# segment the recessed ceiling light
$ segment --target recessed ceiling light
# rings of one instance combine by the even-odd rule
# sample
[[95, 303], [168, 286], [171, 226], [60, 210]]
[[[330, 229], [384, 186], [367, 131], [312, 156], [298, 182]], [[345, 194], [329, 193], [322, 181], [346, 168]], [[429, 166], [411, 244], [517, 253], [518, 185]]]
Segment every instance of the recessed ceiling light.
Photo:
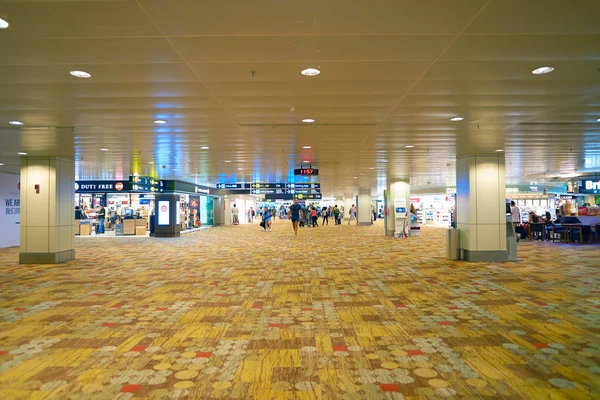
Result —
[[148, 164], [154, 164], [154, 162], [153, 161], [149, 161]]
[[20, 126], [24, 124], [24, 123], [20, 121], [16, 121], [17, 120], [13, 121], [9, 121], [9, 124], [13, 125], [17, 125]]
[[355, 177], [352, 178], [357, 179], [359, 178], [355, 176]]
[[171, 170], [175, 171], [178, 169], [174, 168]]
[[4, 164], [2, 163], [0, 163], [0, 166], [4, 166]]
[[600, 122], [600, 118], [598, 118], [597, 121]]
[[311, 146], [303, 146], [303, 149], [311, 149]]
[[27, 155], [27, 153], [25, 152], [19, 152], [16, 154], [23, 156]]
[[91, 74], [88, 73], [84, 71], [70, 71], [70, 75], [71, 75], [78, 78], [82, 78], [86, 79], [91, 77]]
[[494, 151], [498, 152], [504, 152], [504, 150], [502, 149], [498, 149]]
[[226, 160], [223, 162], [227, 163], [231, 163], [233, 161], [230, 160]]
[[372, 170], [376, 169], [373, 167], [368, 168], [371, 170]]
[[303, 161], [305, 163], [309, 163], [312, 161], [305, 161], [307, 160]]
[[454, 122], [459, 121], [461, 121], [465, 119], [462, 117], [452, 117], [454, 118], [449, 119]]
[[106, 148], [101, 148], [100, 151], [108, 152], [110, 150]]
[[167, 124], [167, 121], [163, 120], [154, 120], [154, 124]]
[[316, 76], [320, 74], [320, 70], [313, 68], [308, 68], [301, 71], [302, 75], [309, 76]]
[[8, 22], [1, 18], [0, 19], [0, 29], [4, 29], [8, 28], [9, 24]]
[[555, 69], [552, 67], [546, 66], [542, 66], [544, 67], [537, 68], [532, 71], [532, 74], [537, 75], [546, 74], [551, 72]]
[[412, 145], [406, 145], [405, 148], [414, 148], [414, 146]]
[[208, 150], [209, 148], [209, 146], [201, 146], [201, 148], [199, 149], [204, 150]]
[[307, 119], [303, 119], [302, 122], [307, 123], [314, 123], [315, 121], [316, 120], [309, 118], [305, 118]]
[[237, 168], [237, 170], [243, 170], [243, 168], [239, 167], [241, 168]]

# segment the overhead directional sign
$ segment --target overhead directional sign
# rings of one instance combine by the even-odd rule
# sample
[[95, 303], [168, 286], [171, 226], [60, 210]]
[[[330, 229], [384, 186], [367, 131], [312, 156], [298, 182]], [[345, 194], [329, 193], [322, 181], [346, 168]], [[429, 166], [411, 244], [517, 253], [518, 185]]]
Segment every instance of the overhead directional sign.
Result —
[[166, 188], [166, 181], [156, 179], [148, 177], [141, 176], [130, 176], [131, 188], [132, 191], [145, 192], [164, 192]]
[[251, 189], [251, 194], [284, 194], [286, 190], [282, 189], [264, 189], [260, 188], [262, 189]]
[[285, 188], [294, 189], [320, 189], [320, 183], [287, 183]]
[[286, 187], [286, 183], [252, 183], [251, 186], [252, 189], [285, 189]]
[[319, 200], [322, 198], [321, 194], [297, 194], [299, 195], [291, 194], [286, 194], [274, 193], [272, 194], [265, 194], [264, 197], [265, 199], [280, 200], [293, 200], [295, 197], [299, 200]]
[[288, 194], [320, 194], [320, 190], [318, 189], [286, 189], [285, 193]]
[[219, 189], [231, 189], [229, 190], [241, 189], [241, 190], [250, 188], [250, 184], [248, 183], [219, 183], [215, 186]]

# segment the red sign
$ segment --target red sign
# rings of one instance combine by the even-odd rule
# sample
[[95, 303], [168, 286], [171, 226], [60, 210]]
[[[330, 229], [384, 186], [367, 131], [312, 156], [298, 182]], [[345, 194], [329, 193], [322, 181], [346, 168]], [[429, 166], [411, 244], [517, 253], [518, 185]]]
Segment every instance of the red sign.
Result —
[[579, 207], [578, 210], [578, 215], [581, 216], [600, 216], [600, 207]]
[[161, 205], [161, 210], [162, 212], [166, 212], [168, 209], [169, 208], [165, 205], [163, 205], [162, 207]]

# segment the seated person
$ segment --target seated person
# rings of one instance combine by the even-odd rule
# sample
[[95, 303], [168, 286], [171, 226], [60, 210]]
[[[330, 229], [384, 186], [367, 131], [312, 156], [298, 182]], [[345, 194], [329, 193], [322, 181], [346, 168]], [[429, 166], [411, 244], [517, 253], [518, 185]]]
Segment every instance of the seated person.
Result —
[[535, 214], [534, 212], [530, 212], [529, 215], [529, 222], [532, 223], [540, 223], [540, 217]]
[[87, 217], [85, 213], [81, 210], [79, 206], [75, 206], [75, 218], [76, 220], [87, 219]]

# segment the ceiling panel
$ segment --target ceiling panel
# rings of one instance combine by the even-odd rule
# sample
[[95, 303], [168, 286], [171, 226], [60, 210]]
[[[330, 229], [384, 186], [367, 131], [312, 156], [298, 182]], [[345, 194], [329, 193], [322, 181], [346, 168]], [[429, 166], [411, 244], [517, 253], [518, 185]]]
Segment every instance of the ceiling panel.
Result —
[[[453, 185], [456, 154], [505, 150], [508, 176], [514, 181], [562, 168], [589, 171], [600, 168], [600, 80], [600, 26], [594, 22], [599, 2], [487, 0], [382, 0], [282, 2], [278, 0], [211, 2], [191, 0], [57, 1], [2, 1], [0, 13], [11, 25], [0, 33], [0, 164], [0, 171], [19, 172], [19, 151], [74, 157], [79, 178], [123, 178], [134, 172], [212, 184], [219, 180], [287, 180], [292, 169], [307, 160], [319, 169], [325, 195], [351, 193], [360, 186], [381, 191], [388, 179], [409, 175], [414, 186]], [[530, 71], [544, 64], [556, 68], [550, 75], [534, 76]], [[82, 80], [69, 76], [69, 70], [90, 71], [92, 79]], [[319, 67], [321, 75], [310, 78], [299, 74], [305, 67]], [[22, 130], [8, 125], [10, 120], [23, 120]], [[302, 124], [302, 118], [315, 118], [315, 124]], [[455, 123], [448, 120], [459, 114], [465, 120]], [[165, 119], [168, 124], [155, 126], [154, 119]]]
[[304, 34], [450, 34], [459, 32], [463, 27], [485, 4], [486, 0], [421, 0], [417, 2], [410, 0], [355, 0], [350, 2], [343, 0], [306, 0], [299, 2], [287, 2], [283, 4], [280, 0], [264, 0], [260, 1], [232, 0], [225, 2], [206, 2], [194, 0], [141, 0], [139, 1], [167, 35], [261, 35]]
[[390, 35], [372, 36], [306, 36], [239, 36], [175, 37], [170, 40], [186, 61], [195, 63], [220, 62], [293, 62], [296, 66], [298, 61], [304, 62], [303, 68], [313, 67], [321, 61], [420, 61], [435, 60], [442, 50], [449, 45], [452, 36], [436, 35], [394, 36]]
[[150, 83], [171, 82], [197, 82], [198, 78], [187, 64], [182, 63], [124, 64], [97, 64], [45, 65], [0, 65], [0, 83], [37, 84], [57, 83], [68, 84], [81, 84], [85, 83], [70, 75], [69, 72], [75, 70], [83, 70], [93, 75], [93, 81], [85, 82], [86, 84], [115, 83], [133, 83], [146, 82]]
[[600, 60], [600, 53], [598, 49], [600, 45], [600, 34], [575, 34], [571, 35], [464, 35], [458, 38], [449, 49], [441, 58], [442, 61], [539, 61]]
[[11, 24], [11, 29], [1, 36], [9, 38], [38, 38], [59, 37], [64, 38], [87, 37], [116, 37], [155, 36], [160, 33], [152, 22], [134, 1], [125, 0], [49, 1], [4, 0], [0, 12]]
[[492, 1], [465, 32], [469, 34], [540, 34], [544, 35], [587, 34], [600, 34], [600, 26], [596, 17], [600, 14], [600, 2], [592, 0], [574, 1], [552, 0], [502, 0], [500, 1]]
[[74, 38], [54, 39], [39, 38], [33, 39], [13, 39], [0, 36], [0, 54], [8, 55], [0, 59], [0, 65], [77, 65], [81, 65], [77, 70], [82, 70], [92, 64], [169, 63], [180, 62], [181, 58], [176, 53], [165, 38], [122, 38], [78, 39]]
[[325, 62], [319, 61], [318, 65], [323, 74], [312, 79], [302, 75], [300, 71], [306, 67], [306, 62], [302, 61], [285, 63], [279, 62], [266, 63], [258, 62], [214, 63], [193, 63], [192, 66], [204, 82], [237, 82], [244, 81], [249, 82], [278, 81], [300, 81], [304, 83], [311, 83], [325, 81], [355, 81], [359, 80], [380, 81], [389, 81], [394, 80], [411, 82], [421, 77], [431, 62], [425, 61], [400, 61], [378, 62], [363, 61], [357, 62]]

